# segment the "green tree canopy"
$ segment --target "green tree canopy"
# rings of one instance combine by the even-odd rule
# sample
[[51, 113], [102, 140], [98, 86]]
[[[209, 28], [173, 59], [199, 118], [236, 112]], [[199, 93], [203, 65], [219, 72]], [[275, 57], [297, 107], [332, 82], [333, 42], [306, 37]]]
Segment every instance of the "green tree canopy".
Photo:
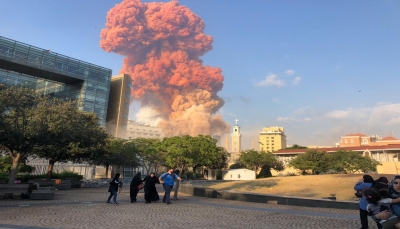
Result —
[[308, 149], [304, 154], [300, 154], [289, 162], [289, 166], [290, 166], [303, 171], [304, 175], [306, 170], [311, 170], [313, 175], [314, 174], [319, 174], [319, 173], [328, 171], [329, 168], [328, 163], [327, 153], [322, 151], [319, 151], [315, 149]]
[[256, 174], [259, 170], [259, 169], [263, 168], [263, 174], [267, 176], [266, 174], [270, 174], [270, 169], [272, 168], [278, 171], [280, 171], [284, 169], [283, 163], [282, 162], [278, 160], [276, 156], [270, 152], [261, 151], [261, 152], [254, 150], [249, 150], [241, 151], [239, 159], [240, 163], [247, 167], [247, 168], [252, 169], [256, 171]]
[[104, 146], [98, 148], [96, 154], [94, 154], [91, 160], [93, 164], [105, 166], [106, 170], [106, 177], [108, 177], [108, 171], [110, 166], [122, 166], [135, 167], [139, 165], [138, 152], [134, 142], [131, 140], [127, 140], [118, 138], [108, 135]]
[[41, 96], [35, 93], [33, 90], [19, 87], [10, 87], [0, 86], [0, 147], [7, 152], [13, 162], [11, 167], [9, 184], [13, 184], [17, 173], [17, 169], [21, 159], [27, 158], [28, 155], [32, 154], [33, 148], [36, 146], [43, 145], [46, 135], [47, 127], [43, 116], [38, 115], [46, 108], [47, 97]]
[[166, 165], [166, 154], [160, 150], [160, 139], [159, 139], [135, 138], [137, 139], [135, 139], [129, 140], [134, 144], [137, 149], [137, 153], [139, 157], [140, 161], [140, 164], [145, 167], [148, 172], [152, 167], [157, 174], [158, 171], [158, 167], [162, 165]]
[[357, 152], [353, 151], [348, 151], [341, 149], [328, 155], [328, 159], [330, 164], [329, 168], [336, 171], [340, 173], [353, 173], [358, 171], [369, 172], [376, 171], [376, 166], [381, 164], [380, 163], [368, 157], [363, 156]]
[[91, 158], [92, 154], [96, 154], [97, 148], [105, 145], [105, 141], [107, 134], [104, 129], [100, 127], [97, 117], [94, 113], [87, 112], [78, 110], [75, 102], [61, 100], [59, 99], [49, 99], [47, 102], [47, 109], [42, 110], [43, 113], [39, 113], [38, 115], [42, 116], [47, 126], [46, 137], [41, 145], [35, 147], [34, 152], [38, 157], [49, 159], [49, 164], [48, 169], [47, 178], [51, 180], [54, 164], [57, 162], [64, 162], [69, 161], [80, 162]]

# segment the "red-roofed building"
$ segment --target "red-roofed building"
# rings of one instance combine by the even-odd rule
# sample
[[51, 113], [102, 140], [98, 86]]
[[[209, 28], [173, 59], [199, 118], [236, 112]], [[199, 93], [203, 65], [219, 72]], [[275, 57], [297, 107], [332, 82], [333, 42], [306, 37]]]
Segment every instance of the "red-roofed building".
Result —
[[368, 136], [360, 133], [356, 133], [358, 134], [349, 134], [341, 137], [341, 140], [339, 144], [339, 147], [348, 147], [365, 145], [369, 145], [369, 144], [371, 141], [371, 137]]
[[368, 146], [380, 146], [394, 144], [400, 144], [400, 140], [390, 136], [384, 138], [380, 138], [380, 137], [376, 135], [374, 136], [369, 136], [359, 133], [355, 134], [349, 134], [341, 137], [340, 144], [339, 142], [339, 147], [347, 147]]

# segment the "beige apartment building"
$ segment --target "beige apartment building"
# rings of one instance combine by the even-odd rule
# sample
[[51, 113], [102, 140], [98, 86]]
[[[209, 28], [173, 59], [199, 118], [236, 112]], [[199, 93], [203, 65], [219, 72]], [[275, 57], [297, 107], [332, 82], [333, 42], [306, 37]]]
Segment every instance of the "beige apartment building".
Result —
[[127, 126], [127, 132], [126, 137], [127, 139], [132, 138], [130, 139], [141, 138], [160, 138], [160, 139], [165, 137], [165, 133], [162, 132], [161, 128], [156, 127], [149, 125], [138, 123], [134, 121], [130, 120], [129, 119]]
[[286, 147], [286, 138], [283, 127], [273, 126], [275, 127], [265, 127], [260, 133], [259, 137], [260, 151], [273, 152], [281, 149], [285, 149]]

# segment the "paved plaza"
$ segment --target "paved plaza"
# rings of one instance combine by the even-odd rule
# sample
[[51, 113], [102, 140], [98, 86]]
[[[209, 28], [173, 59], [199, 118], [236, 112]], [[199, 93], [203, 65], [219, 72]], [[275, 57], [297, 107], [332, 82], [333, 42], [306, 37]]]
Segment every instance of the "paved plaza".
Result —
[[[283, 229], [294, 228], [327, 228], [354, 229], [360, 227], [358, 215], [358, 211], [350, 210], [315, 208], [276, 205], [194, 197], [181, 194], [178, 200], [169, 205], [160, 202], [145, 204], [142, 190], [138, 196], [139, 202], [130, 204], [128, 186], [118, 195], [119, 205], [113, 205], [105, 203], [108, 196], [107, 187], [99, 188], [86, 188], [63, 191], [56, 191], [55, 200], [0, 200], [0, 228], [24, 228], [28, 229], [51, 228], [170, 228], [178, 229], [182, 228], [238, 228], [242, 229], [259, 228]], [[376, 228], [373, 222], [370, 222], [370, 228]], [[162, 194], [160, 189], [160, 198]]]

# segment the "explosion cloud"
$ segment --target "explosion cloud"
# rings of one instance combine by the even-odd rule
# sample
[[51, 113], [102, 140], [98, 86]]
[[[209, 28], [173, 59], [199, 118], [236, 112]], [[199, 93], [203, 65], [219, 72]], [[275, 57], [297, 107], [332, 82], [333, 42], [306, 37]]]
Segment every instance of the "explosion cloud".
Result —
[[224, 78], [221, 73], [221, 69], [203, 65], [200, 57], [212, 48], [213, 38], [203, 33], [205, 26], [203, 20], [188, 8], [180, 5], [177, 1], [173, 1], [165, 3], [143, 3], [139, 0], [124, 0], [109, 11], [107, 16], [106, 27], [101, 32], [101, 39], [100, 44], [101, 48], [108, 52], [114, 52], [125, 56], [122, 68], [119, 72], [130, 75], [133, 80], [132, 94], [133, 98], [141, 101], [141, 109], [138, 113], [137, 118], [147, 121], [150, 119], [164, 130], [167, 136], [187, 134], [191, 135], [206, 134], [222, 134], [229, 131], [229, 127], [219, 115], [214, 115], [223, 105], [225, 101], [216, 94], [222, 89]]

